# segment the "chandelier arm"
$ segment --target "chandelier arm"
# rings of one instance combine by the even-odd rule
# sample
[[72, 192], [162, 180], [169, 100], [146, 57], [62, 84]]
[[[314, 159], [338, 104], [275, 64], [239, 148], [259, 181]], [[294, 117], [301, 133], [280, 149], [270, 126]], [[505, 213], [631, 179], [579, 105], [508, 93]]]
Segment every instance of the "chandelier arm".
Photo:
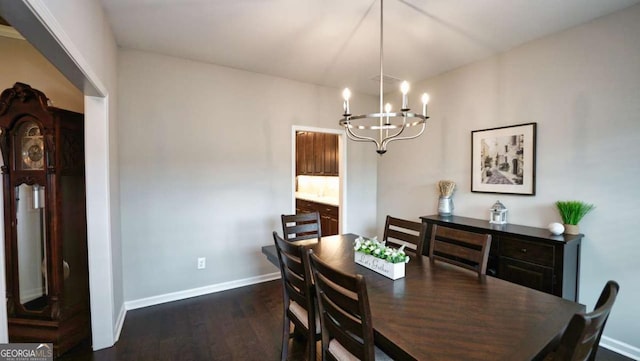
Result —
[[422, 129], [416, 134], [411, 136], [401, 137], [388, 138], [383, 141], [383, 145], [386, 149], [386, 146], [389, 142], [399, 140], [408, 140], [416, 138], [423, 134], [424, 131], [426, 127], [426, 123], [423, 123], [422, 125]]
[[350, 124], [350, 122], [354, 120], [365, 119], [370, 119], [387, 118], [385, 117], [393, 118], [397, 118], [401, 117], [406, 118], [417, 118], [421, 120], [419, 121], [424, 121], [429, 118], [424, 116], [420, 114], [409, 112], [400, 112], [402, 113], [392, 112], [388, 113], [382, 112], [384, 113], [375, 113], [359, 115], [349, 115], [348, 118], [344, 118], [340, 119], [340, 124], [344, 126], [346, 124]]
[[400, 127], [398, 131], [390, 136], [388, 134], [388, 128], [387, 131], [387, 135], [383, 140], [384, 144], [388, 143], [387, 139], [392, 139], [398, 137], [407, 127], [406, 117], [403, 117], [403, 122], [402, 127]]
[[374, 138], [362, 136], [360, 136], [354, 133], [353, 132], [350, 127], [346, 127], [345, 129], [346, 129], [347, 136], [351, 139], [355, 141], [365, 142], [370, 141], [375, 143], [378, 149], [379, 149], [381, 145], [378, 140]]
[[383, 146], [386, 148], [386, 145], [391, 141], [398, 138], [404, 131], [406, 128], [406, 120], [396, 133], [390, 136], [385, 137], [382, 141]]
[[[386, 117], [387, 114], [372, 113], [374, 114], [351, 116], [350, 115], [349, 120], [341, 119], [339, 123], [341, 126], [359, 129], [379, 130], [382, 127], [379, 125], [359, 126], [355, 126], [351, 125], [351, 120], [370, 119], [377, 119], [381, 117]], [[404, 119], [413, 118], [417, 118], [418, 120], [413, 122], [409, 122], [405, 121], [405, 127], [407, 128], [423, 124], [430, 117], [426, 117], [412, 113], [404, 113], [387, 113], [391, 117], [403, 117]], [[385, 127], [385, 124], [383, 124], [382, 129], [394, 129], [402, 127], [400, 126], [390, 124]]]
[[[382, 138], [381, 139], [382, 144], [387, 144], [391, 139], [395, 139], [396, 138], [403, 132], [406, 127], [404, 125], [403, 127], [399, 128], [398, 132], [390, 136], [388, 135], [386, 137]], [[387, 132], [388, 133], [388, 129]]]

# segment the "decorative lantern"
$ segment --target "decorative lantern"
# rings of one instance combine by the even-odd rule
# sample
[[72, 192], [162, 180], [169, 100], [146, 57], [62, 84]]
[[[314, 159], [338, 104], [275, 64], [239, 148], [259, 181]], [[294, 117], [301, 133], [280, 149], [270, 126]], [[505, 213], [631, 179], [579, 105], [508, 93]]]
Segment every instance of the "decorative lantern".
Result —
[[507, 208], [499, 201], [498, 201], [491, 207], [490, 212], [490, 218], [489, 223], [496, 224], [506, 224], [507, 222], [506, 217], [507, 219]]

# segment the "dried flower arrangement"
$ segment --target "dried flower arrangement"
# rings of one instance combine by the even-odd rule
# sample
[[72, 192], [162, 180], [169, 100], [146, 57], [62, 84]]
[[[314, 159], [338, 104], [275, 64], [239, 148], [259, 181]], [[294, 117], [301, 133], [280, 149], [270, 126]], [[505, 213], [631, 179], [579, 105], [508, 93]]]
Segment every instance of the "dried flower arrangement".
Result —
[[438, 182], [438, 189], [441, 197], [451, 197], [455, 188], [455, 182], [450, 180], [442, 180]]

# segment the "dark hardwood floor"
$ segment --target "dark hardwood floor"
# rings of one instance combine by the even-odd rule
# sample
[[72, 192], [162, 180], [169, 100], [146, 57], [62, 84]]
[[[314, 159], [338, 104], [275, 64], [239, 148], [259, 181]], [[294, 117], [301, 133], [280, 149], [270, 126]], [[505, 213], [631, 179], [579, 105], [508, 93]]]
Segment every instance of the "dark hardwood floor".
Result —
[[[187, 361], [210, 360], [237, 360], [258, 361], [279, 360], [280, 355], [282, 312], [281, 282], [277, 280], [246, 287], [140, 309], [129, 311], [119, 340], [113, 347], [91, 353], [89, 344], [76, 347], [57, 360], [63, 361], [137, 361], [148, 360]], [[290, 360], [304, 360], [304, 342], [292, 340], [290, 350]], [[597, 361], [624, 361], [631, 360], [601, 347], [597, 357]]]

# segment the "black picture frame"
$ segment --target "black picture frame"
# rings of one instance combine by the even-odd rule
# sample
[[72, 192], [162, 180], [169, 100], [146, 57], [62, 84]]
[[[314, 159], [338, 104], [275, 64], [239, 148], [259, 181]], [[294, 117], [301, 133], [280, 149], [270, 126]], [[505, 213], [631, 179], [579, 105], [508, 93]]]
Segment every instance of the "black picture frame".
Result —
[[471, 131], [471, 191], [481, 193], [492, 193], [522, 195], [535, 195], [536, 145], [536, 137], [537, 123], [526, 123], [515, 125]]

